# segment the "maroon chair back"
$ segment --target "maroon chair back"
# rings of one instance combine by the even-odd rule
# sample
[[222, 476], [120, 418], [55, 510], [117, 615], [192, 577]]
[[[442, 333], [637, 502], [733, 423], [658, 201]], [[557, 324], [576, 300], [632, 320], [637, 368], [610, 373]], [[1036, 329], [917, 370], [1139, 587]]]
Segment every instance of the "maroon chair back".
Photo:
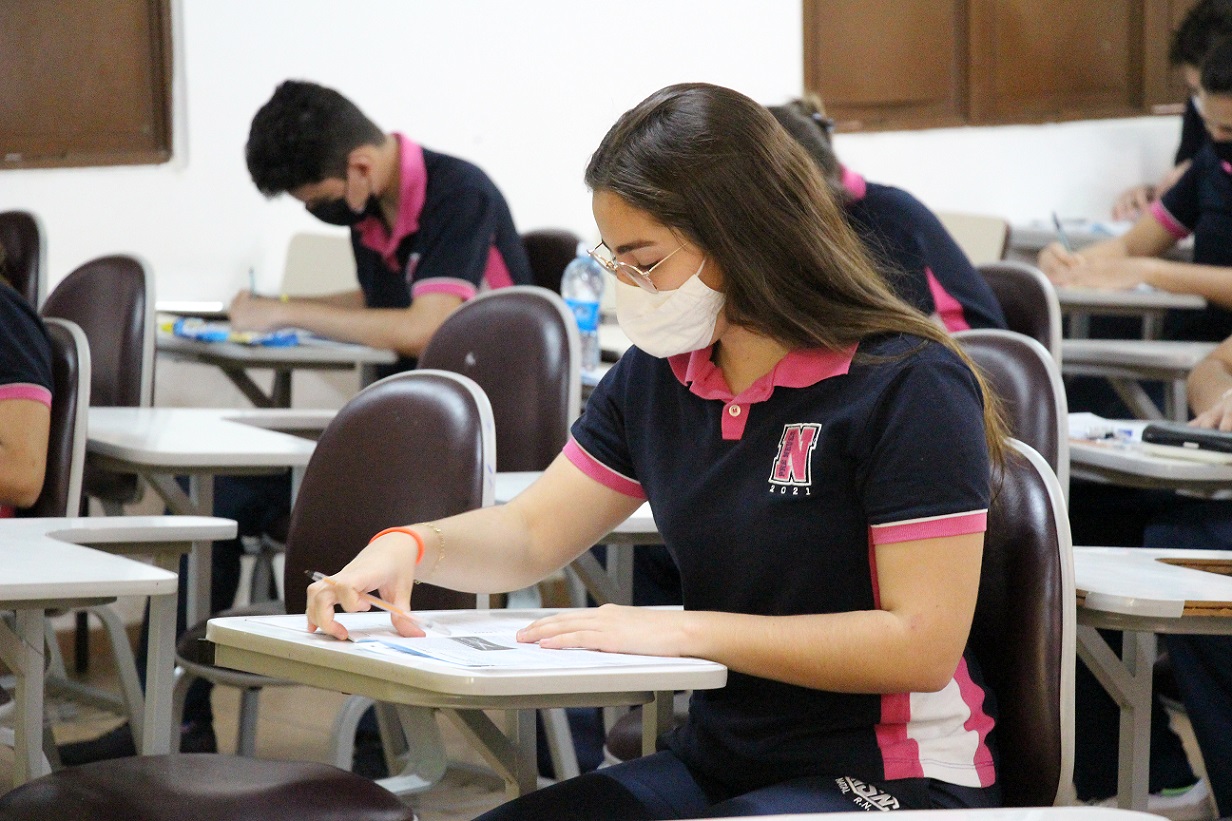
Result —
[[[94, 259], [77, 268], [56, 286], [42, 307], [42, 316], [66, 318], [80, 326], [89, 340], [93, 358], [91, 404], [95, 406], [139, 406], [149, 404], [151, 399], [153, 362], [152, 287], [143, 263], [129, 256], [115, 255]], [[110, 502], [123, 503], [133, 501], [139, 496], [140, 486], [136, 475], [100, 470], [87, 465], [84, 483], [84, 494]]]
[[1059, 304], [1054, 288], [1041, 271], [1027, 263], [1004, 260], [980, 265], [976, 268], [991, 288], [1005, 316], [1008, 329], [1028, 336], [1039, 342], [1060, 363], [1061, 316]]
[[530, 230], [521, 236], [523, 246], [529, 259], [535, 285], [560, 293], [562, 275], [565, 267], [576, 257], [578, 245], [581, 240], [576, 234], [564, 229], [549, 229]]
[[91, 351], [83, 332], [74, 323], [53, 319], [46, 322], [52, 350], [53, 392], [47, 461], [42, 492], [32, 507], [16, 511], [20, 517], [59, 517], [76, 515], [80, 496], [85, 449], [86, 423], [85, 412], [89, 403], [91, 360]]
[[5, 264], [2, 272], [9, 280], [11, 285], [26, 298], [29, 303], [37, 309], [43, 286], [43, 262], [45, 255], [45, 238], [38, 221], [33, 214], [25, 211], [14, 210], [0, 213], [0, 245], [4, 250]]
[[419, 367], [462, 373], [477, 383], [489, 397], [496, 422], [498, 471], [543, 471], [561, 451], [580, 402], [580, 376], [576, 322], [559, 296], [536, 286], [516, 286], [487, 292], [456, 309], [441, 325], [419, 358]]
[[989, 510], [978, 599], [969, 643], [997, 700], [998, 718], [994, 735], [1000, 754], [998, 774], [1005, 806], [1051, 806], [1072, 775], [1072, 740], [1074, 596], [1070, 536], [1060, 489], [1039, 454], [1020, 448], [1009, 457], [999, 483], [994, 481], [994, 497]]
[[955, 339], [981, 370], [1000, 400], [1011, 435], [1032, 447], [1044, 457], [1064, 488], [1068, 487], [1069, 464], [1067, 400], [1059, 369], [1046, 350], [1034, 340], [1016, 332], [991, 329], [980, 329], [954, 333]]
[[[345, 405], [322, 433], [307, 467], [291, 515], [286, 547], [286, 611], [292, 613], [305, 611], [306, 572], [336, 572], [360, 551], [374, 534], [388, 527], [443, 518], [492, 503], [493, 432], [490, 407], [480, 388], [456, 374], [420, 370], [391, 376], [364, 389]], [[476, 596], [426, 585], [416, 587], [413, 603], [415, 609], [446, 609], [474, 607]]]

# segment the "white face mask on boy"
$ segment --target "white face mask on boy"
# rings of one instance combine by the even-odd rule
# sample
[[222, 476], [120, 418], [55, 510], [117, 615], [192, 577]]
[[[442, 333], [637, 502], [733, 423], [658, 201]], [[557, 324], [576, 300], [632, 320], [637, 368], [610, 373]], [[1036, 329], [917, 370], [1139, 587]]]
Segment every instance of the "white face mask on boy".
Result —
[[704, 348], [712, 343], [719, 315], [725, 304], [725, 295], [708, 287], [699, 277], [705, 263], [704, 258], [696, 272], [677, 289], [651, 293], [637, 286], [616, 280], [616, 303], [618, 324], [635, 346], [656, 357], [663, 358]]

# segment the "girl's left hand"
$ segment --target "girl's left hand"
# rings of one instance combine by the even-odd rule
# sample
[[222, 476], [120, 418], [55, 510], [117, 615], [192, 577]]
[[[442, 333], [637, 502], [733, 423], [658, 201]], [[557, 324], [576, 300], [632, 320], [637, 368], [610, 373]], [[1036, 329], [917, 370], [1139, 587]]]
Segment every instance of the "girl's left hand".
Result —
[[678, 610], [655, 610], [610, 604], [594, 608], [584, 608], [551, 615], [535, 621], [516, 633], [519, 642], [536, 643], [545, 649], [580, 648], [611, 652], [674, 657], [686, 655], [686, 639], [690, 613]]
[[1088, 259], [1081, 265], [1072, 267], [1054, 280], [1057, 284], [1072, 287], [1082, 287], [1103, 290], [1128, 290], [1145, 283], [1150, 267], [1155, 260], [1146, 258]]

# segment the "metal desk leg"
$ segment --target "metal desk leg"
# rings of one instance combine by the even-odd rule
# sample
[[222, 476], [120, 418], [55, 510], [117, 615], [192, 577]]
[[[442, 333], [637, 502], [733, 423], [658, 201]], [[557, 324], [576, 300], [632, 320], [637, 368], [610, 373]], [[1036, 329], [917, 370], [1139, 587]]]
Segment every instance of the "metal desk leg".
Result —
[[[278, 396], [277, 376], [276, 375], [273, 396], [266, 395], [258, 385], [252, 379], [244, 368], [238, 367], [219, 366], [222, 371], [228, 378], [245, 396], [256, 408], [270, 408], [281, 407], [276, 403]], [[287, 407], [290, 403], [280, 406]]]
[[446, 709], [445, 713], [490, 766], [505, 779], [507, 797], [512, 798], [529, 793], [538, 787], [536, 752], [535, 709], [506, 710], [506, 729], [504, 734], [482, 710]]
[[1146, 811], [1149, 788], [1150, 724], [1153, 666], [1156, 655], [1156, 635], [1148, 632], [1123, 632], [1123, 646], [1121, 658], [1117, 657], [1095, 628], [1079, 624], [1077, 631], [1079, 657], [1086, 663], [1099, 682], [1120, 706], [1118, 786], [1118, 807]]
[[16, 676], [15, 703], [15, 756], [13, 774], [13, 786], [18, 786], [31, 779], [48, 773], [42, 753], [44, 713], [44, 669], [45, 615], [43, 609], [16, 609], [16, 628], [13, 632], [0, 622], [0, 656]]
[[656, 751], [656, 744], [658, 736], [672, 727], [674, 716], [674, 693], [670, 691], [655, 691], [653, 702], [643, 706], [642, 721], [642, 755], [650, 755]]
[[[167, 753], [171, 750], [173, 729], [171, 725], [177, 594], [173, 593], [150, 597], [149, 635], [144, 706], [144, 720], [142, 726], [141, 752], [146, 755]], [[178, 728], [174, 728], [176, 744], [178, 750]]]
[[[194, 625], [210, 615], [212, 572], [212, 541], [193, 542], [188, 564], [188, 595], [186, 603], [186, 622], [189, 626]], [[214, 488], [213, 476], [209, 474], [191, 474], [190, 479], [189, 496], [196, 511], [205, 516], [212, 516]]]

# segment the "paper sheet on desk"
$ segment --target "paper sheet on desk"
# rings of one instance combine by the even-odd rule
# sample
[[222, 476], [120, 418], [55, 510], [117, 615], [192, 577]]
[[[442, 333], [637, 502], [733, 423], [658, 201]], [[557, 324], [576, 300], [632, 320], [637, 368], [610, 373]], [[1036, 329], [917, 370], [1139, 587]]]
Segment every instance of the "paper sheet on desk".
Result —
[[339, 614], [337, 618], [345, 626], [358, 649], [389, 657], [395, 657], [408, 654], [469, 668], [492, 668], [527, 670], [563, 669], [592, 669], [598, 667], [626, 667], [640, 659], [659, 667], [664, 665], [685, 667], [711, 664], [706, 660], [610, 653], [578, 649], [562, 650], [544, 649], [535, 644], [520, 643], [516, 639], [516, 631], [552, 611], [458, 611], [447, 613], [435, 613], [425, 625], [426, 637], [404, 638], [392, 630], [387, 613]]

